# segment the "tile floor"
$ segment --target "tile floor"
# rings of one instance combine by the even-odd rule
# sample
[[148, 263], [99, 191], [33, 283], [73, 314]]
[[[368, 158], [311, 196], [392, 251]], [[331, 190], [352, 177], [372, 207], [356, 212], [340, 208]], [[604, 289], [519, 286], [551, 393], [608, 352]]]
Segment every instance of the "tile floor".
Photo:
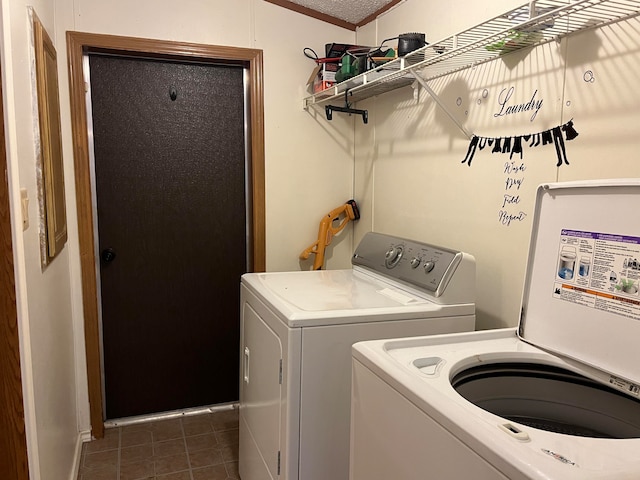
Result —
[[105, 429], [105, 438], [85, 443], [83, 447], [78, 480], [216, 480], [239, 479], [238, 470], [238, 409], [232, 409], [213, 413], [209, 413], [111, 428]]

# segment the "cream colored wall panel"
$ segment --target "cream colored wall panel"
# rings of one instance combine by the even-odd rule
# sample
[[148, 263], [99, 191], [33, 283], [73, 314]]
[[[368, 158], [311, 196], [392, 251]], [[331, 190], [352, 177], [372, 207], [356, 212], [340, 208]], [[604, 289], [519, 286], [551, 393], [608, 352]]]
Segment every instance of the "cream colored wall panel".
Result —
[[[257, 2], [256, 7], [256, 47], [265, 51], [265, 96], [267, 269], [271, 271], [310, 269], [313, 263], [313, 255], [306, 261], [299, 261], [299, 254], [317, 239], [319, 222], [330, 211], [353, 198], [353, 142], [354, 118], [336, 113], [332, 121], [327, 121], [323, 109], [304, 111], [301, 100], [307, 95], [306, 82], [316, 63], [303, 55], [303, 47], [310, 47], [320, 56], [324, 55], [325, 43], [337, 42], [354, 43], [355, 33], [310, 18], [265, 2]], [[353, 225], [348, 225], [326, 250], [325, 268], [348, 268], [353, 247], [352, 236]]]
[[[328, 210], [352, 197], [352, 143], [353, 127], [345, 120], [338, 120], [331, 128], [324, 130], [324, 118], [317, 119], [302, 109], [304, 86], [314, 64], [302, 54], [303, 47], [310, 46], [319, 51], [330, 41], [353, 42], [353, 32], [329, 25], [258, 0], [241, 0], [229, 11], [228, 3], [218, 0], [203, 3], [189, 0], [171, 8], [158, 8], [157, 3], [145, 1], [135, 3], [58, 0], [58, 31], [74, 30], [106, 34], [134, 36], [262, 49], [264, 53], [266, 206], [267, 268], [271, 270], [295, 270], [306, 267], [298, 262], [298, 254], [317, 237], [318, 222]], [[344, 235], [334, 240], [327, 256], [327, 265], [334, 267], [348, 265], [352, 248], [350, 230], [345, 230]], [[74, 257], [71, 262], [76, 338], [82, 338], [82, 308], [79, 261]], [[83, 350], [79, 350], [77, 370], [80, 380], [80, 398], [79, 413], [81, 429], [89, 428], [89, 420]], [[61, 115], [68, 119], [68, 86], [65, 78], [61, 85], [61, 99], [67, 98]], [[78, 253], [77, 237], [70, 230], [69, 250]], [[73, 202], [68, 210], [69, 224], [78, 222]], [[70, 149], [70, 133], [63, 125], [64, 143]], [[58, 54], [66, 69], [65, 49]]]
[[[304, 46], [322, 47], [328, 41], [354, 41], [353, 33], [293, 13], [258, 0], [241, 0], [229, 11], [228, 3], [218, 0], [203, 2], [188, 0], [173, 7], [145, 1], [135, 3], [58, 0], [54, 2], [36, 2], [35, 8], [53, 39], [58, 52], [63, 140], [66, 177], [73, 172], [64, 32], [70, 30], [264, 49], [267, 184], [267, 261], [269, 268], [277, 270], [299, 269], [298, 253], [317, 236], [317, 224], [326, 210], [351, 198], [353, 185], [352, 144], [353, 128], [348, 119], [338, 120], [330, 129], [317, 128], [325, 123], [302, 110], [303, 86], [313, 65], [301, 52]], [[78, 430], [86, 430], [89, 425], [82, 331], [82, 309], [73, 182], [67, 182], [69, 241], [62, 253], [44, 272], [40, 272], [37, 230], [34, 226], [17, 236], [20, 240], [17, 278], [25, 344], [25, 365], [33, 369], [24, 376], [33, 385], [26, 385], [27, 421], [33, 423], [29, 436], [33, 479], [67, 480], [72, 469]], [[11, 78], [11, 105], [6, 109], [8, 116], [9, 161], [14, 175], [11, 184], [19, 198], [19, 187], [27, 187], [30, 198], [36, 198], [33, 117], [29, 60], [30, 34], [26, 3], [22, 0], [3, 0], [3, 13], [3, 57], [11, 60], [3, 66], [3, 73]], [[341, 266], [348, 263], [352, 247], [349, 231], [345, 237], [335, 240], [327, 263]], [[37, 202], [30, 202], [30, 216], [35, 219]]]
[[[492, 147], [477, 148], [470, 166], [460, 163], [466, 157], [469, 140], [424, 91], [418, 101], [409, 87], [358, 104], [374, 111], [372, 128], [356, 125], [356, 193], [370, 199], [372, 205], [362, 215], [373, 230], [396, 234], [450, 246], [475, 254], [478, 264], [478, 328], [486, 328], [515, 325], [518, 319], [531, 224], [535, 189], [539, 183], [573, 179], [640, 176], [640, 166], [636, 158], [639, 97], [634, 86], [639, 74], [640, 21], [636, 18], [504, 57], [429, 83], [456, 119], [470, 132], [488, 138], [534, 134], [560, 126], [572, 119], [579, 136], [569, 142], [564, 131], [561, 136], [566, 155], [557, 155], [554, 141], [546, 145], [530, 146], [535, 137], [522, 142], [522, 156], [491, 153]], [[408, 30], [425, 32], [431, 42], [516, 7], [523, 2], [505, 1], [485, 5], [459, 1], [442, 8], [435, 2], [408, 1], [377, 19], [376, 28], [366, 27], [358, 38], [380, 40]]]
[[[362, 102], [357, 107], [375, 110], [374, 123], [369, 127], [356, 124], [356, 193], [366, 192], [372, 200], [370, 224], [374, 230], [418, 239], [470, 252], [476, 257], [478, 281], [478, 328], [510, 326], [517, 324], [529, 241], [535, 190], [539, 184], [556, 180], [558, 157], [553, 143], [529, 148], [532, 138], [522, 142], [522, 154], [491, 153], [492, 146], [476, 149], [471, 166], [463, 164], [469, 144], [464, 134], [426, 92], [421, 91], [417, 100], [412, 87], [405, 88]], [[520, 136], [538, 133], [562, 124], [564, 44], [553, 42], [529, 51], [521, 52], [429, 82], [451, 113], [470, 132], [487, 138]], [[565, 144], [568, 160], [575, 156], [575, 140]], [[398, 8], [390, 16], [408, 12]], [[372, 126], [375, 132], [363, 133]]]
[[74, 30], [86, 32], [193, 42], [240, 47], [251, 47], [251, 0], [234, 0], [232, 9], [225, 0], [186, 0], [176, 3], [145, 0], [131, 2], [124, 0], [117, 0], [106, 2], [99, 2], [95, 0], [79, 0], [74, 7]]
[[56, 18], [55, 29], [52, 34], [64, 48], [58, 52], [58, 62], [60, 98], [60, 109], [62, 133], [62, 143], [64, 163], [65, 191], [67, 210], [67, 226], [68, 238], [67, 242], [71, 297], [73, 317], [73, 327], [75, 363], [76, 396], [78, 431], [83, 439], [89, 438], [91, 427], [89, 417], [88, 388], [87, 381], [84, 322], [81, 313], [83, 309], [81, 293], [82, 286], [77, 221], [77, 208], [75, 194], [73, 148], [71, 137], [70, 101], [68, 87], [66, 48], [66, 32], [74, 29], [73, 5], [75, 0], [56, 0], [55, 5]]
[[571, 153], [573, 161], [570, 168], [560, 170], [559, 179], [564, 180], [627, 177], [640, 177], [640, 166], [639, 155], [640, 139], [638, 127], [640, 123], [640, 95], [637, 84], [640, 77], [640, 18], [636, 17], [627, 21], [592, 30], [568, 39], [567, 70], [564, 115], [566, 119], [574, 119], [579, 136]]
[[[33, 479], [68, 480], [73, 472], [78, 434], [76, 399], [75, 356], [69, 266], [69, 248], [64, 248], [52, 263], [43, 271], [40, 264], [38, 221], [32, 221], [30, 227], [23, 232], [21, 226], [14, 225], [16, 263], [16, 284], [19, 314], [27, 438], [30, 461], [30, 473]], [[19, 188], [26, 188], [30, 199], [29, 216], [33, 219], [38, 219], [37, 158], [37, 116], [33, 64], [33, 42], [29, 7], [32, 6], [54, 42], [58, 55], [65, 50], [65, 46], [55, 34], [55, 2], [8, 0], [2, 2], [3, 62], [3, 74], [6, 79], [6, 134], [10, 177], [9, 182], [14, 196], [19, 197]], [[20, 219], [19, 206], [16, 214], [11, 217]]]
[[368, 113], [370, 126], [368, 129], [366, 126], [355, 128], [356, 133], [355, 144], [366, 146], [365, 148], [356, 148], [354, 154], [354, 195], [357, 200], [361, 217], [355, 225], [354, 230], [354, 245], [357, 245], [366, 233], [373, 230], [374, 194], [374, 179], [376, 160], [377, 155], [375, 150], [376, 136], [377, 129], [375, 127], [377, 120], [374, 98], [367, 103], [366, 107], [370, 109]]
[[[376, 151], [377, 118], [376, 97], [363, 102], [358, 107], [367, 108], [369, 123], [364, 126], [360, 120], [354, 126], [355, 133], [354, 145], [366, 148], [354, 148], [354, 195], [358, 203], [361, 217], [354, 227], [354, 245], [357, 245], [366, 233], [373, 230], [374, 178]], [[358, 29], [356, 43], [360, 45], [375, 45], [382, 41], [378, 39], [377, 22], [373, 22]], [[395, 44], [390, 42], [390, 47]]]
[[[318, 222], [330, 210], [353, 197], [353, 126], [349, 119], [337, 119], [327, 128], [323, 112], [304, 112], [301, 99], [306, 95], [306, 82], [315, 64], [302, 54], [304, 47], [311, 47], [322, 57], [325, 43], [336, 42], [354, 43], [355, 37], [353, 32], [321, 22], [263, 1], [242, 1], [232, 10], [221, 0], [203, 3], [194, 0], [181, 4], [179, 9], [158, 9], [152, 1], [118, 7], [89, 0], [81, 0], [75, 11], [75, 29], [83, 31], [257, 48], [264, 51], [266, 191], [266, 258], [268, 270], [296, 270], [309, 268], [311, 264], [298, 261], [298, 254], [317, 238]], [[327, 252], [327, 266], [333, 268], [349, 265], [352, 243], [350, 226], [334, 240]], [[117, 11], [126, 11], [127, 15], [121, 19]]]

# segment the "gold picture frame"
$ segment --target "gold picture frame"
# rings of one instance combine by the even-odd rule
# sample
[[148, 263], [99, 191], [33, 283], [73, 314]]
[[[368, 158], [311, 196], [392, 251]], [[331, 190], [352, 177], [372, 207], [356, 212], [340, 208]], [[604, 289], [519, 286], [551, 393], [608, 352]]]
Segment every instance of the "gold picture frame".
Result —
[[67, 240], [66, 210], [65, 199], [61, 130], [58, 78], [57, 65], [57, 55], [53, 43], [36, 14], [32, 10], [34, 42], [36, 84], [40, 145], [40, 152], [42, 193], [44, 208], [44, 219], [41, 226], [41, 233], [43, 244], [41, 254], [43, 267], [47, 265], [63, 248]]

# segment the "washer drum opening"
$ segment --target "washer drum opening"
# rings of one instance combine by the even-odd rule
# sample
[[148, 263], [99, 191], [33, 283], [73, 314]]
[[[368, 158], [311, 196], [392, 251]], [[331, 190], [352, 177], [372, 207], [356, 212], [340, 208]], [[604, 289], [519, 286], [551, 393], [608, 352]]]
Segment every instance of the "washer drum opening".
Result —
[[451, 381], [453, 387], [464, 398], [484, 410], [517, 423], [552, 432], [585, 437], [623, 439], [640, 437], [640, 401], [574, 372], [548, 365], [531, 363], [495, 363], [474, 366], [456, 374]]

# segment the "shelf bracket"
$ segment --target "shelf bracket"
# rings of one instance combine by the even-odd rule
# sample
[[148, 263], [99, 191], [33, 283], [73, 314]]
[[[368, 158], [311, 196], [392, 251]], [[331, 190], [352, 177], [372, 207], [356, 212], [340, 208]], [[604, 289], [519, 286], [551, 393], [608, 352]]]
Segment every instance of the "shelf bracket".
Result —
[[410, 70], [411, 74], [416, 80], [429, 94], [456, 125], [463, 132], [467, 138], [471, 139], [474, 135], [453, 115], [444, 103], [439, 97], [421, 76], [414, 71]]

